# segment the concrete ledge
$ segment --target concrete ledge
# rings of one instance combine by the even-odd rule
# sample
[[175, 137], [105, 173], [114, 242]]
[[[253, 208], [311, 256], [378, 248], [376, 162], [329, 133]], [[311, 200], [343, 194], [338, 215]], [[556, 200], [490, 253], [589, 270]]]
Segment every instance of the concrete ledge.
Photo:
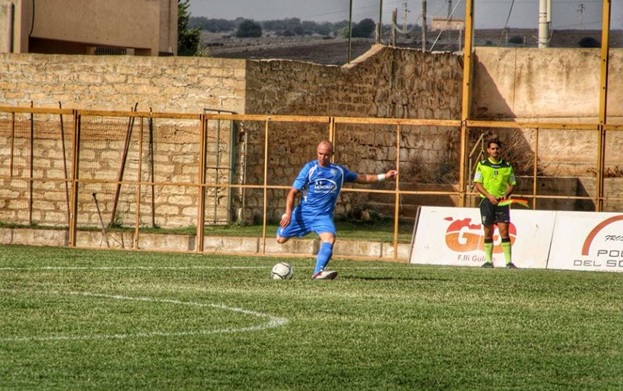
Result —
[[[141, 233], [136, 242], [134, 232], [113, 232], [104, 234], [97, 231], [79, 231], [76, 236], [76, 247], [80, 248], [140, 250], [182, 252], [195, 253], [196, 239], [195, 235]], [[264, 244], [262, 238], [250, 237], [225, 237], [205, 236], [203, 254], [227, 254], [281, 256], [305, 256], [312, 257], [316, 255], [321, 242], [316, 238], [302, 239], [293, 239], [282, 245], [277, 244], [273, 238], [267, 238]], [[394, 260], [394, 244], [376, 241], [342, 240], [338, 239], [334, 247], [334, 256], [342, 258], [357, 258], [404, 262], [408, 261], [410, 245], [402, 243], [397, 245], [397, 256]], [[62, 230], [22, 228], [0, 228], [0, 244], [13, 245], [68, 247], [68, 231]]]

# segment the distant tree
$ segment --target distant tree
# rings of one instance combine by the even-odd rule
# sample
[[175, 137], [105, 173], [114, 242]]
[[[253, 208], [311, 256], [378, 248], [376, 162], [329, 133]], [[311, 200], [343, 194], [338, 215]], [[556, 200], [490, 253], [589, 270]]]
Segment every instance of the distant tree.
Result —
[[338, 31], [344, 28], [347, 28], [349, 23], [348, 24], [348, 20], [342, 20], [344, 21], [340, 21], [333, 24], [333, 28], [337, 30], [335, 31]]
[[367, 18], [362, 20], [357, 24], [352, 27], [352, 37], [367, 38], [371, 37], [374, 32], [376, 28], [376, 23], [371, 19]]
[[244, 19], [238, 26], [236, 33], [236, 37], [240, 38], [251, 37], [262, 37], [262, 28], [260, 24], [255, 22], [252, 20]]
[[583, 48], [597, 48], [601, 47], [601, 43], [599, 41], [592, 37], [583, 37], [579, 42], [579, 46]]
[[521, 36], [516, 35], [509, 38], [508, 42], [514, 44], [523, 44], [524, 42], [524, 38]]
[[318, 33], [319, 27], [319, 26], [316, 22], [310, 21], [303, 21], [301, 24], [303, 31], [305, 35], [311, 35], [315, 33]]
[[283, 20], [284, 26], [287, 30], [288, 29], [294, 30], [301, 27], [301, 20], [298, 18], [287, 18]]
[[286, 28], [284, 23], [283, 20], [268, 20], [262, 22], [262, 26], [263, 30], [270, 31], [279, 32], [285, 30]]
[[331, 34], [332, 32], [336, 31], [333, 24], [329, 22], [325, 22], [318, 26], [318, 27], [316, 32], [320, 35], [327, 36]]
[[[314, 21], [302, 21], [298, 18], [286, 18], [284, 19], [255, 22], [261, 26], [262, 33], [272, 32], [277, 36], [299, 36], [315, 34], [325, 36], [336, 36], [344, 27], [348, 26], [348, 21], [342, 21], [334, 23], [328, 22], [318, 23]], [[191, 17], [189, 19], [188, 28], [215, 33], [228, 33], [233, 31], [237, 31], [238, 27], [246, 19], [242, 18], [238, 18], [234, 20], [218, 19], [209, 19], [205, 17]]]
[[193, 56], [197, 54], [199, 45], [201, 32], [199, 28], [190, 29], [189, 26], [190, 13], [188, 9], [190, 5], [188, 0], [178, 0], [178, 56]]
[[234, 22], [224, 19], [209, 19], [205, 17], [192, 17], [191, 15], [189, 22], [189, 28], [193, 29], [197, 28], [203, 31], [218, 33], [223, 32], [230, 32], [235, 30], [236, 26]]

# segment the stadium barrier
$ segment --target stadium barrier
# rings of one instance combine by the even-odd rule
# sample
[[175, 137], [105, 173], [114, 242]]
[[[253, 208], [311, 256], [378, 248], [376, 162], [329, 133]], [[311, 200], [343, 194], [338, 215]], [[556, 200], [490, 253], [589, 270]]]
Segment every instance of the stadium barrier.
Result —
[[[554, 269], [563, 270], [623, 272], [623, 214], [602, 212], [544, 211], [512, 209], [512, 220], [509, 229], [513, 255], [513, 262], [520, 268]], [[428, 264], [478, 267], [484, 263], [483, 242], [483, 234], [478, 208], [420, 207], [416, 219], [409, 257], [409, 262], [415, 264]], [[504, 266], [504, 256], [501, 249], [498, 230], [494, 235], [494, 266]]]

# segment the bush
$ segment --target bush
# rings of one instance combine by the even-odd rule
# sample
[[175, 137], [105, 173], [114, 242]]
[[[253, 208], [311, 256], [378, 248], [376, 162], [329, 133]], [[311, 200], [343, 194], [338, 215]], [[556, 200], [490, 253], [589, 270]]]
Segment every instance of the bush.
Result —
[[583, 48], [596, 48], [601, 47], [601, 43], [599, 41], [592, 37], [583, 37], [579, 42], [579, 46]]
[[508, 42], [514, 44], [523, 44], [524, 42], [524, 38], [521, 36], [516, 36], [518, 35], [510, 37]]
[[236, 33], [236, 37], [240, 38], [255, 37], [262, 37], [262, 28], [260, 24], [255, 22], [251, 20], [243, 20], [238, 26]]
[[367, 18], [362, 20], [357, 24], [352, 27], [352, 37], [367, 38], [371, 37], [374, 32], [376, 28], [376, 23], [371, 19]]

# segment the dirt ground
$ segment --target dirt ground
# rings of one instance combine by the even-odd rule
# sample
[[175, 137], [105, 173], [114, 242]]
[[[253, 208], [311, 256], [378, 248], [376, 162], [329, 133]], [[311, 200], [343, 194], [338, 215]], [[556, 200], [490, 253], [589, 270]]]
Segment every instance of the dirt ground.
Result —
[[350, 53], [350, 61], [367, 52], [374, 43], [374, 39], [352, 39], [349, 43], [349, 39], [333, 39], [311, 38], [290, 39], [286, 38], [281, 39], [277, 38], [250, 38], [248, 39], [227, 39], [208, 42], [203, 50], [211, 57], [250, 59], [282, 59], [304, 61], [327, 65], [342, 65], [349, 62], [349, 51]]
[[[375, 39], [354, 38], [350, 40], [345, 38], [307, 37], [268, 37], [243, 39], [226, 37], [221, 34], [202, 34], [201, 54], [209, 57], [251, 59], [282, 59], [304, 61], [327, 65], [343, 65], [363, 54], [375, 43]], [[538, 31], [529, 29], [515, 30], [475, 30], [474, 35], [475, 46], [492, 46], [537, 47]], [[601, 42], [601, 30], [561, 30], [552, 32], [550, 43], [551, 48], [580, 48], [579, 42], [582, 38], [591, 37], [597, 42]], [[458, 32], [446, 32], [442, 34], [430, 32], [427, 38], [427, 50], [440, 51], [460, 51], [462, 44], [462, 34]], [[416, 34], [411, 37], [402, 37], [395, 46], [422, 49], [421, 34]], [[610, 38], [610, 48], [623, 48], [623, 31], [611, 31]], [[383, 44], [389, 44], [389, 38], [384, 37]], [[523, 41], [518, 45], [509, 42]]]

